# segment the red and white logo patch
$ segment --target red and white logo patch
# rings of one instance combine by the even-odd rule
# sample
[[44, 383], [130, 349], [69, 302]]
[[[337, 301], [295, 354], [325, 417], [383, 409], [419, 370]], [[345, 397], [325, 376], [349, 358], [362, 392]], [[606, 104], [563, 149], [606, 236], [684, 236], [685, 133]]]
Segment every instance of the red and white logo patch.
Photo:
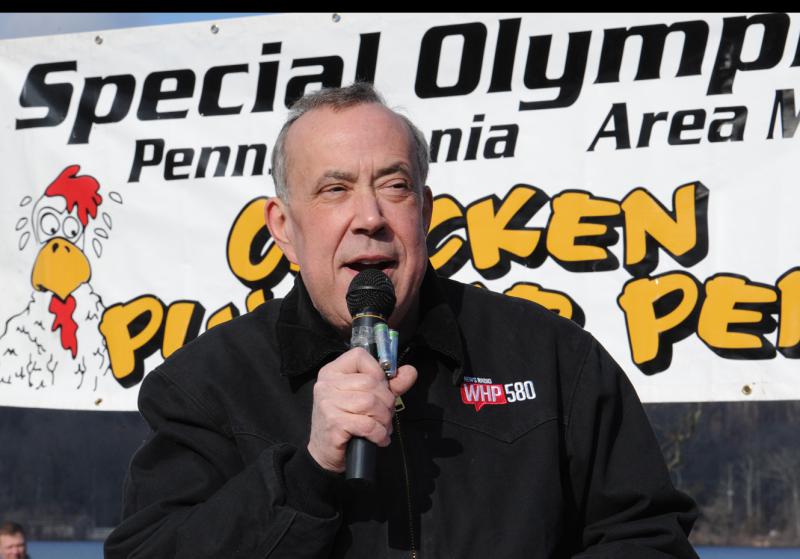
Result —
[[464, 377], [464, 381], [461, 387], [461, 396], [463, 404], [474, 405], [476, 412], [486, 405], [502, 405], [536, 398], [533, 382], [529, 380], [504, 384], [494, 384], [489, 378]]

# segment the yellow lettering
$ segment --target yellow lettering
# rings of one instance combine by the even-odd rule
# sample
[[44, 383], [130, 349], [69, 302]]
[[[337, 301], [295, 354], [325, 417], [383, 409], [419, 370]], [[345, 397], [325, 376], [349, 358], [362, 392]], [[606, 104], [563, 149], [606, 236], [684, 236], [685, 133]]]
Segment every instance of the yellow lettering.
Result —
[[777, 302], [777, 292], [770, 286], [751, 284], [744, 278], [727, 275], [717, 275], [707, 280], [705, 286], [706, 298], [701, 311], [698, 326], [698, 336], [713, 350], [724, 355], [728, 353], [745, 356], [753, 356], [753, 349], [761, 356], [774, 352], [774, 348], [760, 334], [730, 331], [729, 325], [749, 325], [749, 331], [769, 332], [774, 329], [774, 323], [770, 328], [768, 323], [773, 322], [770, 317], [766, 322], [763, 310], [736, 308], [742, 304], [768, 304]]
[[143, 295], [127, 303], [121, 303], [108, 307], [103, 314], [99, 328], [106, 341], [113, 375], [125, 388], [139, 383], [143, 377], [143, 360], [157, 349], [164, 313], [164, 304], [157, 298], [150, 295]]
[[[633, 362], [645, 373], [650, 374], [667, 369], [671, 360], [671, 346], [673, 342], [683, 338], [693, 330], [693, 317], [699, 297], [698, 283], [691, 275], [680, 272], [674, 272], [651, 278], [644, 278], [632, 280], [626, 283], [622, 293], [618, 298], [618, 304], [624, 310]], [[664, 302], [673, 300], [676, 295], [680, 295], [680, 301], [669, 309], [663, 309]]]
[[[229, 267], [236, 277], [246, 285], [251, 286], [262, 283], [265, 279], [270, 278], [270, 285], [276, 285], [284, 275], [286, 268], [283, 254], [279, 247], [272, 241], [265, 223], [264, 212], [266, 197], [260, 197], [251, 201], [238, 215], [230, 231], [227, 247], [227, 256]], [[281, 277], [271, 277], [273, 274]]]
[[[613, 229], [609, 231], [608, 223], [622, 212], [619, 205], [616, 201], [590, 197], [589, 193], [566, 191], [552, 198], [552, 213], [549, 223], [546, 243], [548, 251], [558, 262], [570, 270], [579, 271], [615, 269], [619, 263], [616, 258], [604, 248], [616, 241], [619, 235]], [[606, 218], [604, 222], [587, 222], [582, 218]]]
[[266, 295], [263, 289], [252, 290], [247, 296], [246, 299], [246, 307], [248, 312], [253, 310], [262, 304], [266, 301]]
[[795, 268], [782, 276], [776, 284], [780, 292], [780, 321], [778, 339], [778, 349], [785, 357], [800, 358], [800, 268]]
[[[517, 185], [512, 189], [501, 203], [499, 208], [496, 208], [497, 197], [486, 198], [470, 206], [466, 213], [468, 234], [470, 242], [474, 267], [488, 277], [497, 277], [506, 273], [509, 266], [508, 257], [501, 255], [501, 251], [517, 257], [523, 261], [533, 256], [543, 232], [539, 229], [523, 227], [544, 202], [544, 196], [531, 186]], [[484, 273], [494, 269], [498, 273]]]
[[210, 330], [212, 328], [230, 320], [239, 315], [237, 308], [233, 304], [229, 304], [215, 312], [210, 316], [206, 324], [206, 330]]
[[165, 358], [184, 345], [189, 340], [186, 338], [194, 338], [197, 334], [204, 309], [199, 303], [192, 301], [179, 301], [171, 304], [167, 309], [164, 330], [162, 345], [162, 354]]
[[[453, 228], [463, 227], [463, 210], [455, 199], [445, 194], [434, 199], [431, 223], [429, 229], [429, 239], [447, 235], [452, 232]], [[466, 240], [457, 235], [451, 235], [428, 257], [433, 267], [438, 270], [443, 268], [455, 258], [463, 248]], [[463, 265], [463, 261], [459, 263]]]
[[705, 209], [707, 205], [708, 189], [699, 182], [684, 185], [678, 188], [673, 195], [673, 202], [675, 218], [649, 193], [644, 188], [638, 188], [632, 191], [623, 199], [621, 206], [624, 211], [625, 229], [625, 258], [624, 267], [636, 275], [644, 275], [652, 271], [658, 265], [658, 250], [653, 241], [666, 250], [684, 266], [692, 265], [704, 257], [707, 252], [707, 231], [705, 225]]

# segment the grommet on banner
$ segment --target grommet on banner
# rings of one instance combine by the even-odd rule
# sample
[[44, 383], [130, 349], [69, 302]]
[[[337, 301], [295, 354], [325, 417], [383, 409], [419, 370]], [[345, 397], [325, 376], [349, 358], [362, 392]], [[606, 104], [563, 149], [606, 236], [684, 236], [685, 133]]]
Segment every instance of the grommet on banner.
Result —
[[98, 45], [101, 45], [103, 42], [103, 38], [99, 35], [98, 35], [94, 38], [94, 42]]
[[338, 23], [341, 19], [341, 15], [338, 13], [333, 13], [332, 16], [332, 21], [336, 23]]
[[219, 32], [219, 28], [216, 24], [212, 24], [210, 28], [210, 29], [213, 34], [217, 34]]
[[747, 396], [751, 395], [752, 391], [752, 389], [750, 385], [744, 385], [742, 389], [742, 393]]

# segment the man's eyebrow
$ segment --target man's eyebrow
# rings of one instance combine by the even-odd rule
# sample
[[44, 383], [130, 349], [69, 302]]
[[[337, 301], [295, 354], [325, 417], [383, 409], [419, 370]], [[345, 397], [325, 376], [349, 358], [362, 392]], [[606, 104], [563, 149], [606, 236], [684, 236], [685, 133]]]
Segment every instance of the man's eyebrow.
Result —
[[[407, 175], [411, 174], [409, 167], [406, 163], [398, 162], [377, 170], [375, 174], [375, 178], [381, 177], [399, 172]], [[320, 180], [320, 182], [325, 179], [331, 179], [342, 180], [350, 182], [354, 182], [357, 180], [357, 176], [346, 171], [334, 169], [331, 169], [324, 172]]]
[[322, 174], [321, 180], [326, 178], [330, 178], [352, 182], [354, 182], [357, 178], [356, 176], [348, 172], [334, 169], [326, 171]]
[[411, 174], [409, 167], [406, 163], [398, 162], [378, 170], [375, 175], [376, 178], [400, 172], [409, 175]]

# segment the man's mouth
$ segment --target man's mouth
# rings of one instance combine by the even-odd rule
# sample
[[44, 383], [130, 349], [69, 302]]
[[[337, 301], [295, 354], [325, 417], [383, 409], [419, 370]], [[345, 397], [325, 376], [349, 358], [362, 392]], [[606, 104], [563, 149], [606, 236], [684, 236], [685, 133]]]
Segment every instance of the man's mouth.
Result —
[[360, 260], [356, 260], [346, 263], [345, 267], [357, 273], [367, 269], [377, 269], [383, 271], [384, 273], [396, 267], [396, 261], [392, 259], [364, 259]]

